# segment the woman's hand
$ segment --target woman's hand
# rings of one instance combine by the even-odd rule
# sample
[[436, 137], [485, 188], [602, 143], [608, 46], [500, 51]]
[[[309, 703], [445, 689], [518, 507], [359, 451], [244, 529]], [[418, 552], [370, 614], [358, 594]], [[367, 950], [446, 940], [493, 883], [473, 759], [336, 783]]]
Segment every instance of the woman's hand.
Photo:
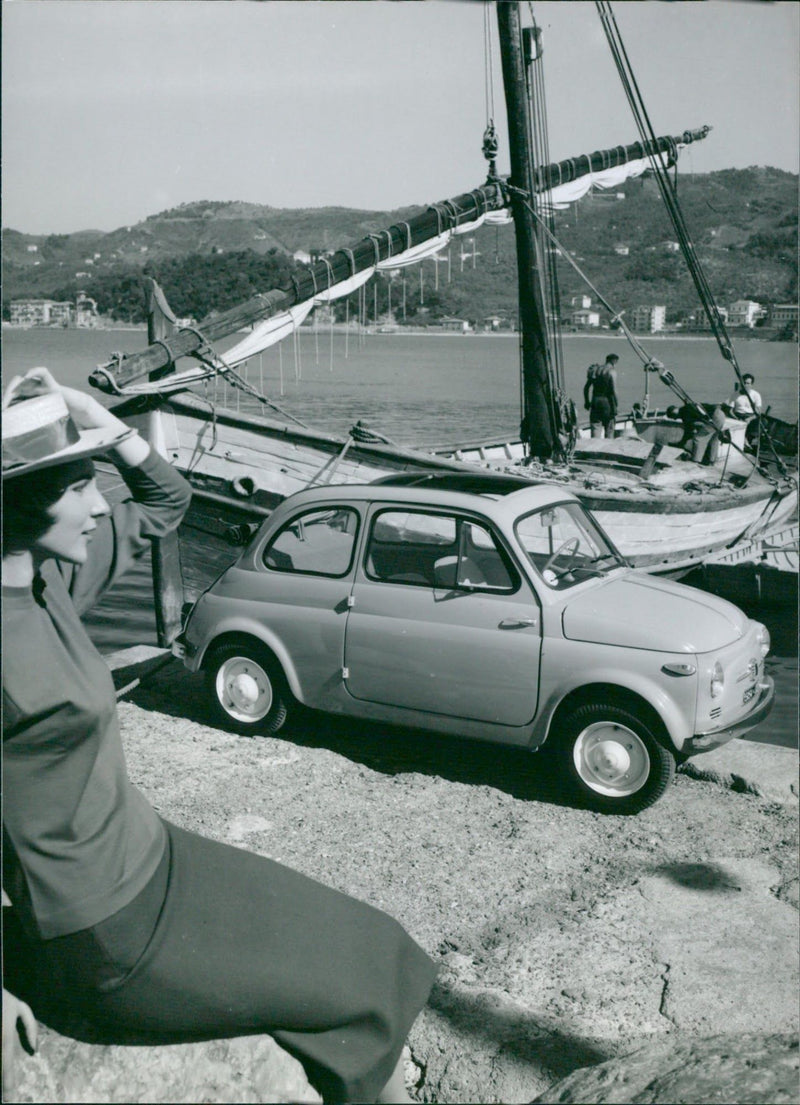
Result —
[[7, 387], [4, 402], [5, 407], [13, 392], [14, 399], [30, 398], [51, 392], [60, 393], [68, 407], [70, 415], [79, 428], [88, 429], [104, 427], [125, 428], [123, 423], [118, 419], [91, 395], [80, 390], [59, 384], [47, 368], [40, 366], [28, 370], [23, 376], [14, 377]]
[[2, 1057], [3, 1067], [2, 1080], [4, 1101], [11, 1098], [12, 1072], [21, 1045], [28, 1054], [34, 1054], [36, 1050], [38, 1027], [30, 1007], [3, 988], [2, 1023]]
[[5, 392], [3, 406], [7, 405], [12, 393], [18, 398], [26, 398], [51, 392], [56, 392], [61, 394], [76, 425], [82, 430], [106, 428], [120, 434], [128, 432], [132, 435], [113, 450], [117, 458], [132, 468], [140, 464], [150, 452], [150, 446], [131, 430], [118, 418], [89, 393], [59, 384], [47, 368], [40, 366], [31, 369], [22, 376], [13, 378]]

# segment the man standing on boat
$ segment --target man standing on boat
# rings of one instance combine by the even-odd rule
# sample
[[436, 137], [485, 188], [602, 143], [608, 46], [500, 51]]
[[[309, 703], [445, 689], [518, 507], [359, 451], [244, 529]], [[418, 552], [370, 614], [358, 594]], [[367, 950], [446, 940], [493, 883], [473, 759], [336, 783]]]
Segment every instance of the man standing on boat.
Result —
[[616, 371], [615, 366], [619, 359], [617, 354], [609, 353], [604, 364], [592, 364], [587, 371], [587, 377], [584, 389], [584, 403], [590, 414], [591, 436], [613, 438], [615, 422], [618, 404], [616, 390]]

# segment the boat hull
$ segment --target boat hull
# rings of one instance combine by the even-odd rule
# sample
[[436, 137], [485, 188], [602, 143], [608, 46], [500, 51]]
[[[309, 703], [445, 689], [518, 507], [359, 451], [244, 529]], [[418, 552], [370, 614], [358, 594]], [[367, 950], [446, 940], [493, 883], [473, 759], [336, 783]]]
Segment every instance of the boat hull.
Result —
[[700, 569], [702, 583], [707, 589], [739, 603], [755, 603], [796, 610], [798, 597], [798, 572], [800, 568], [800, 555], [798, 537], [798, 525], [796, 520], [789, 524], [778, 525], [759, 537], [741, 543], [734, 548], [712, 557]]
[[442, 455], [375, 442], [339, 438], [263, 418], [213, 409], [196, 396], [183, 395], [166, 400], [133, 401], [114, 409], [158, 444], [160, 451], [187, 476], [196, 492], [181, 533], [183, 541], [202, 548], [199, 576], [186, 581], [189, 593], [201, 589], [229, 564], [250, 532], [287, 496], [316, 484], [364, 483], [392, 473], [437, 469], [470, 470], [500, 467], [540, 482], [553, 482], [578, 495], [632, 565], [656, 573], [679, 575], [742, 538], [789, 518], [797, 508], [796, 490], [780, 491], [756, 474], [745, 486], [718, 485], [713, 472], [676, 460], [677, 450], [667, 448], [670, 462], [646, 481], [638, 475], [650, 449], [648, 442], [623, 441], [612, 465], [604, 455], [605, 446], [595, 442], [584, 443], [585, 463], [566, 468], [548, 470], [525, 462], [512, 445], [489, 447], [468, 460], [461, 454]]

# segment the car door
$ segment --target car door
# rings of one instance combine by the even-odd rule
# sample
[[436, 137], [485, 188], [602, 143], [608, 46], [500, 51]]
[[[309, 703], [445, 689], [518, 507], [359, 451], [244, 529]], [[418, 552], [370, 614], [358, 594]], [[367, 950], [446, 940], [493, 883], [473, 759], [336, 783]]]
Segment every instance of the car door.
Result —
[[542, 617], [533, 591], [487, 522], [453, 512], [401, 508], [372, 508], [364, 557], [357, 570], [345, 630], [345, 685], [350, 695], [367, 701], [508, 726], [521, 726], [532, 720], [537, 710]]
[[255, 588], [249, 613], [261, 618], [288, 654], [303, 689], [303, 699], [307, 704], [323, 707], [332, 687], [340, 687], [347, 603], [352, 584], [354, 556], [360, 527], [359, 513], [353, 506], [336, 503], [306, 507], [289, 518], [269, 540], [259, 555], [261, 586]]

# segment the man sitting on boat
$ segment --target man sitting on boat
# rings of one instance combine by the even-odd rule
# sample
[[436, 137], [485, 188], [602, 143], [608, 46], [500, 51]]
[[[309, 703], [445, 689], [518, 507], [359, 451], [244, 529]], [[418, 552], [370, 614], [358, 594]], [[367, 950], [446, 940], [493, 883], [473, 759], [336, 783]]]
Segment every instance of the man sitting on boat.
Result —
[[762, 398], [759, 392], [753, 387], [754, 375], [746, 372], [743, 376], [744, 389], [737, 383], [734, 388], [734, 393], [725, 405], [730, 411], [732, 416], [744, 420], [749, 420], [762, 412]]
[[620, 358], [616, 353], [607, 354], [604, 365], [594, 364], [587, 369], [587, 377], [584, 389], [584, 403], [590, 414], [591, 437], [604, 437], [613, 438], [615, 422], [618, 404], [616, 390], [616, 373], [615, 366]]

